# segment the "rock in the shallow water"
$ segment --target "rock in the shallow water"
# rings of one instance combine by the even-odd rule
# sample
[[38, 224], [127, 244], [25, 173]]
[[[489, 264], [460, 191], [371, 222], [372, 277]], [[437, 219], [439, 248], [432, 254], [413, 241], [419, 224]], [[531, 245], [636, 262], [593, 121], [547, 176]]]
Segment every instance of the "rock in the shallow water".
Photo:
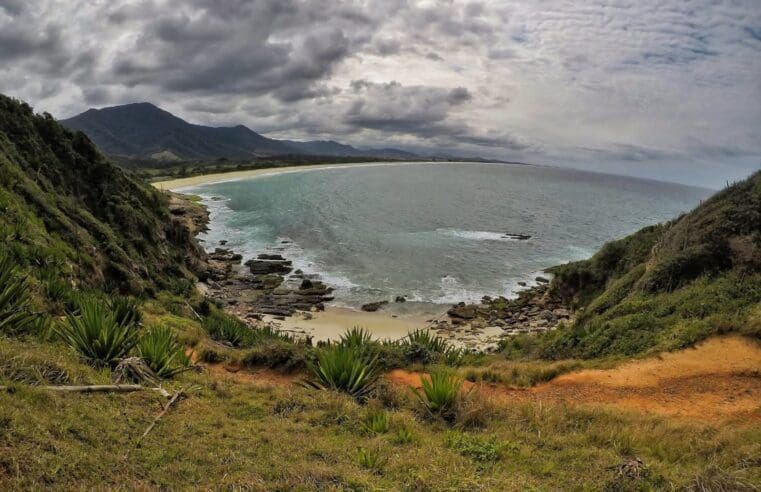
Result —
[[283, 255], [278, 254], [259, 254], [256, 259], [263, 260], [277, 260], [282, 261], [286, 259], [282, 256]]
[[474, 305], [465, 305], [463, 302], [449, 309], [447, 313], [450, 317], [469, 320], [475, 318], [477, 313], [477, 307]]
[[517, 286], [518, 285], [522, 287], [526, 287], [527, 285], [527, 283], [522, 281], [518, 281], [520, 282], [517, 282]]
[[547, 278], [539, 276], [538, 275], [535, 279], [536, 282], [544, 284], [549, 283], [549, 281]]
[[[273, 274], [288, 274], [292, 269], [292, 265], [291, 261], [283, 259], [281, 255], [259, 255], [258, 259], [249, 260], [244, 264], [248, 266], [252, 274], [256, 275]], [[264, 259], [260, 257], [267, 256], [268, 258]]]
[[395, 298], [395, 302], [400, 303], [402, 302], [406, 302], [406, 298], [403, 296], [396, 296]]
[[529, 239], [532, 237], [531, 235], [521, 234], [505, 233], [502, 237], [502, 238], [507, 239], [511, 239], [524, 241]]
[[377, 311], [383, 306], [389, 303], [388, 302], [388, 301], [383, 300], [385, 301], [380, 301], [368, 303], [361, 306], [361, 310], [364, 311], [369, 312], [373, 312]]
[[303, 279], [299, 287], [299, 290], [303, 290], [312, 289], [314, 286], [313, 282], [309, 279]]

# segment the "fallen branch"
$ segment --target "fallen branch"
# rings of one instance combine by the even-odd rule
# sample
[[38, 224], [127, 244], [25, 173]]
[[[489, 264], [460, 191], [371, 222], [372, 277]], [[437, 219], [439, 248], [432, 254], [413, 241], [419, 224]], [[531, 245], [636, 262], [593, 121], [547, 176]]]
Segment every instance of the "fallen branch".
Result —
[[169, 410], [174, 403], [182, 396], [184, 396], [184, 388], [175, 393], [167, 403], [164, 408], [156, 417], [136, 442], [134, 446], [138, 448], [143, 438], [145, 438], [155, 426], [158, 422]]
[[[172, 395], [164, 389], [160, 387], [153, 388], [135, 384], [116, 384], [114, 385], [95, 385], [73, 386], [36, 386], [36, 388], [51, 391], [85, 393], [118, 392], [131, 392], [148, 390], [156, 392], [169, 399]], [[11, 390], [13, 387], [0, 386], [0, 391], [4, 391]]]

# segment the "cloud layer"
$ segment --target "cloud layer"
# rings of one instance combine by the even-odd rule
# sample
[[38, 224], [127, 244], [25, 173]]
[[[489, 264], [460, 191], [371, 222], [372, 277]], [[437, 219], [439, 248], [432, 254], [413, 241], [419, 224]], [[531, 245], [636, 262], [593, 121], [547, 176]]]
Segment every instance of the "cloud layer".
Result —
[[31, 101], [36, 108], [64, 118], [93, 107], [148, 100], [194, 122], [209, 124], [245, 124], [272, 137], [303, 139], [332, 138], [357, 145], [394, 146], [570, 166], [712, 185], [746, 175], [761, 166], [761, 8], [756, 0], [666, 0], [569, 2], [564, 0], [487, 2], [372, 0], [342, 2], [327, 0], [189, 0], [36, 1], [0, 0], [0, 91]]

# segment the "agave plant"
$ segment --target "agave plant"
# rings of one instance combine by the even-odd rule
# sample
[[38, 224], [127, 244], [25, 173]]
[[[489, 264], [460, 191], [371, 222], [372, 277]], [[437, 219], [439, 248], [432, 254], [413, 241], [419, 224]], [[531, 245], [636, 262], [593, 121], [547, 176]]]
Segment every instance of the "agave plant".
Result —
[[356, 348], [339, 345], [334, 345], [317, 352], [317, 364], [310, 363], [309, 367], [313, 374], [313, 379], [306, 382], [307, 386], [318, 389], [327, 389], [344, 392], [357, 399], [365, 399], [374, 387], [377, 377], [377, 357], [366, 354]]
[[422, 389], [413, 390], [429, 413], [434, 416], [439, 416], [449, 421], [454, 416], [454, 412], [457, 401], [463, 382], [459, 377], [446, 371], [439, 370], [431, 372], [427, 378], [425, 377], [421, 379]]
[[0, 333], [13, 334], [22, 332], [29, 328], [35, 321], [37, 317], [31, 310], [30, 301], [26, 279], [17, 276], [12, 260], [6, 253], [0, 253]]
[[117, 296], [110, 299], [109, 304], [110, 309], [113, 311], [115, 317], [122, 325], [129, 326], [139, 326], [142, 321], [142, 314], [140, 310], [140, 302], [135, 299], [128, 297]]
[[170, 378], [177, 374], [186, 370], [190, 367], [190, 361], [185, 354], [182, 346], [178, 341], [174, 333], [168, 327], [159, 325], [152, 328], [141, 336], [137, 344], [138, 355], [144, 360], [157, 377], [164, 379]]
[[105, 303], [95, 298], [84, 297], [79, 304], [79, 314], [67, 313], [66, 320], [56, 327], [56, 335], [90, 361], [97, 365], [112, 365], [129, 352], [137, 342], [137, 330], [130, 324], [124, 324], [117, 318], [117, 314]]
[[295, 340], [293, 336], [270, 326], [271, 325], [266, 325], [255, 329], [250, 329], [250, 339], [253, 344], [255, 344], [265, 340], [279, 340], [293, 343]]
[[409, 333], [402, 341], [402, 345], [418, 345], [426, 348], [433, 353], [444, 353], [448, 348], [448, 344], [443, 338], [432, 334], [428, 329], [418, 329]]
[[354, 327], [347, 330], [344, 334], [340, 336], [339, 344], [343, 346], [353, 348], [364, 354], [371, 355], [378, 352], [378, 348], [376, 343], [372, 339], [370, 331], [362, 327]]
[[204, 318], [203, 323], [204, 327], [212, 338], [218, 341], [226, 342], [235, 347], [245, 346], [251, 342], [252, 335], [252, 331], [245, 323], [234, 317], [226, 315], [217, 314], [213, 314]]
[[401, 346], [403, 347], [407, 360], [411, 362], [418, 362], [428, 363], [440, 358], [450, 349], [446, 341], [442, 338], [433, 334], [428, 329], [419, 329], [409, 333], [406, 337], [401, 340]]

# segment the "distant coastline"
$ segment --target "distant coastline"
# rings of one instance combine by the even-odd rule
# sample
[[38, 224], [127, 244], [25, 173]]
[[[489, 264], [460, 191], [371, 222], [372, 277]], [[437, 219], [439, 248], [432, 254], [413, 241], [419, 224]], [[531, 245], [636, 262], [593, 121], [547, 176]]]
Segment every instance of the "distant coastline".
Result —
[[531, 165], [519, 163], [467, 161], [387, 161], [383, 162], [373, 161], [371, 162], [341, 163], [325, 163], [310, 165], [303, 165], [283, 166], [255, 169], [203, 174], [193, 176], [156, 181], [151, 183], [156, 188], [163, 191], [176, 191], [192, 187], [208, 184], [241, 180], [255, 177], [324, 169], [387, 166], [395, 166], [429, 164], [431, 165], [438, 164], [444, 165], [449, 164], [466, 163], [504, 165]]

